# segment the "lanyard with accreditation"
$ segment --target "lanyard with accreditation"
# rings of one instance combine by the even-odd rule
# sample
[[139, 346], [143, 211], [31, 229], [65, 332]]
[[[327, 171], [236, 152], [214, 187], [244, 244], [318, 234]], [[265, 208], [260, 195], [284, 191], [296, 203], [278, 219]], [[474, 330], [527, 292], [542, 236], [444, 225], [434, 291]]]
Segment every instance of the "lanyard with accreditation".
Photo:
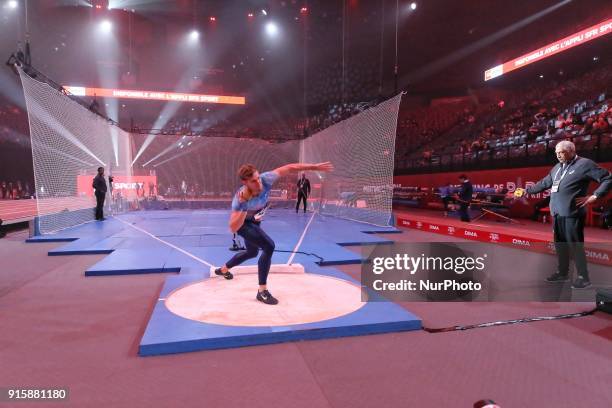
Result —
[[551, 193], [555, 193], [559, 191], [559, 186], [561, 182], [565, 176], [570, 167], [577, 161], [578, 157], [579, 156], [575, 156], [573, 160], [571, 162], [567, 163], [560, 178], [557, 181], [557, 177], [563, 166], [563, 165], [556, 171], [553, 180], [553, 184], [551, 189]]

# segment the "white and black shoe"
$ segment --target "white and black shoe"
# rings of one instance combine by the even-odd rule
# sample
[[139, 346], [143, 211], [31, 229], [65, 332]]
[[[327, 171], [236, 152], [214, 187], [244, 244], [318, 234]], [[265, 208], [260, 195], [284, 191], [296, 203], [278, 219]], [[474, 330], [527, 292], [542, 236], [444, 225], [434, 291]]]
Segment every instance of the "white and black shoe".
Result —
[[228, 271], [224, 273], [223, 273], [221, 268], [218, 268], [214, 270], [215, 274], [219, 276], [223, 276], [226, 280], [230, 280], [234, 278], [233, 277], [232, 273]]
[[256, 300], [257, 300], [266, 304], [273, 305], [274, 305], [278, 304], [278, 300], [272, 296], [268, 290], [264, 290], [262, 291], [258, 291], [256, 298]]

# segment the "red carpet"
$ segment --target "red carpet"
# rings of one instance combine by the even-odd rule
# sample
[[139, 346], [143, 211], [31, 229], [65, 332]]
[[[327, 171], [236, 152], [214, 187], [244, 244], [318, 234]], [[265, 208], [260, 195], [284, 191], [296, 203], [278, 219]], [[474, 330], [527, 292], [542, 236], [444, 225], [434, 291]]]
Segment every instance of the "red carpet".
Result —
[[[82, 272], [100, 256], [47, 257], [46, 252], [53, 244], [25, 245], [23, 235], [0, 240], [0, 257], [3, 261], [0, 306], [3, 329], [0, 334], [0, 383], [5, 385], [70, 387], [70, 400], [64, 404], [49, 403], [44, 406], [95, 407], [166, 407], [175, 406], [266, 407], [270, 406], [313, 407], [470, 407], [477, 399], [492, 398], [504, 407], [532, 406], [553, 407], [610, 406], [612, 399], [610, 377], [612, 316], [600, 314], [580, 319], [533, 323], [449, 333], [412, 332], [285, 344], [147, 358], [136, 356], [137, 345], [165, 275], [155, 275], [85, 278]], [[490, 303], [412, 303], [405, 306], [424, 318], [424, 325], [433, 327], [582, 311], [590, 308], [592, 304]], [[359, 273], [359, 266], [344, 266], [344, 270], [355, 275]], [[24, 403], [23, 407], [40, 405]]]

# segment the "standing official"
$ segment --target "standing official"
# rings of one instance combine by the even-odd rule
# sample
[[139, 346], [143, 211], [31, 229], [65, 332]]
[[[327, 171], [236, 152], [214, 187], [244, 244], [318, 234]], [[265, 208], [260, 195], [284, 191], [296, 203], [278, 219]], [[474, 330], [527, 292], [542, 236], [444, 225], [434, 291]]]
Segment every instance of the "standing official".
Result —
[[[555, 247], [558, 258], [558, 271], [547, 278], [547, 282], [564, 282], [569, 280], [569, 260], [570, 252], [573, 254], [578, 276], [573, 283], [572, 287], [576, 289], [582, 289], [591, 285], [588, 273], [586, 257], [584, 249], [584, 226], [587, 206], [606, 195], [612, 184], [612, 174], [607, 170], [600, 167], [590, 159], [577, 156], [574, 143], [568, 141], [560, 141], [554, 149], [559, 163], [553, 167], [547, 175], [533, 186], [526, 189], [516, 189], [515, 197], [521, 197], [526, 194], [535, 194], [551, 188], [549, 209], [554, 221], [553, 227]], [[591, 195], [587, 196], [588, 188], [591, 180], [601, 184]]]
[[307, 207], [307, 198], [310, 194], [311, 188], [309, 180], [305, 177], [305, 173], [302, 173], [300, 178], [297, 183], [298, 193], [296, 207], [296, 213], [298, 212], [301, 201], [303, 200], [303, 209], [305, 214]]
[[106, 181], [104, 177], [104, 167], [98, 167], [98, 174], [94, 177], [92, 186], [94, 189], [96, 201], [95, 219], [100, 221], [104, 220], [103, 209], [105, 198], [107, 191], [107, 186]]

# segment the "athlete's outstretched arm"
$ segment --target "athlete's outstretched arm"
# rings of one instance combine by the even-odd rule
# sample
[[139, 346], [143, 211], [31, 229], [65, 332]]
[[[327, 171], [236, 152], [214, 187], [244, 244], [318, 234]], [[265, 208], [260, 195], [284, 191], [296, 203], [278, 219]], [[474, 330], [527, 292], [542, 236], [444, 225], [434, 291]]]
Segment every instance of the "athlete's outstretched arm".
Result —
[[280, 177], [288, 175], [292, 173], [296, 173], [302, 171], [319, 171], [328, 172], [333, 171], [334, 167], [331, 162], [325, 162], [321, 163], [314, 164], [304, 163], [294, 163], [285, 165], [273, 170]]

